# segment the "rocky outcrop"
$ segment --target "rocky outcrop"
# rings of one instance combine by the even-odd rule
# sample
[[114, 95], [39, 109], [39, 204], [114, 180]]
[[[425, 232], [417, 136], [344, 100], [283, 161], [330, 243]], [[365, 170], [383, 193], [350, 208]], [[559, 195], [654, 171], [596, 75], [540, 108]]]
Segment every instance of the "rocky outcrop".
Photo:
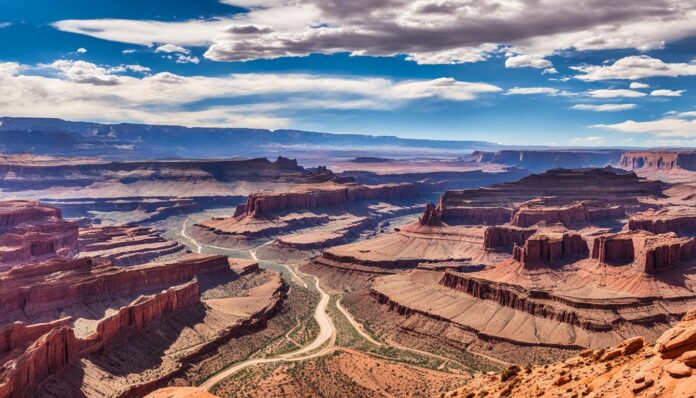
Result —
[[447, 222], [451, 223], [466, 224], [474, 224], [493, 225], [504, 224], [509, 222], [513, 213], [512, 208], [498, 207], [488, 207], [458, 206], [454, 207], [442, 206], [442, 219]]
[[442, 215], [442, 211], [432, 203], [428, 203], [426, 207], [424, 214], [419, 218], [419, 223], [424, 226], [442, 226], [442, 221], [441, 219]]
[[696, 170], [696, 151], [633, 151], [626, 152], [622, 155], [619, 163], [622, 168], [630, 170], [673, 170], [677, 169]]
[[662, 182], [652, 181], [637, 177], [635, 173], [619, 172], [614, 169], [596, 169], [578, 170], [556, 169], [540, 174], [533, 174], [518, 181], [499, 184], [486, 188], [452, 191], [447, 191], [442, 197], [442, 206], [448, 212], [456, 212], [456, 208], [481, 207], [485, 208], [500, 207], [510, 209], [525, 206], [531, 200], [537, 200], [536, 204], [542, 204], [548, 207], [569, 206], [584, 202], [590, 210], [597, 208], [614, 208], [612, 216], [621, 216], [618, 206], [623, 205], [628, 212], [628, 207], [638, 207], [638, 198], [649, 197], [656, 197], [662, 194], [663, 186]]
[[579, 396], [630, 397], [637, 396], [660, 397], [690, 397], [696, 393], [696, 310], [691, 310], [672, 328], [665, 332], [652, 347], [640, 336], [632, 337], [613, 347], [583, 350], [578, 356], [555, 363], [525, 367], [524, 372], [519, 365], [510, 366], [500, 374], [493, 373], [476, 375], [463, 386], [452, 392], [442, 395], [447, 398], [476, 396], [485, 391], [484, 395], [494, 397], [530, 397], [575, 395]]
[[651, 210], [634, 215], [629, 219], [628, 228], [631, 230], [643, 230], [658, 234], [672, 232], [682, 235], [688, 235], [696, 232], [696, 211], [690, 207], [689, 208], [665, 209], [657, 211]]
[[389, 184], [373, 186], [361, 185], [334, 186], [323, 189], [313, 189], [309, 188], [296, 192], [287, 192], [271, 194], [264, 193], [254, 194], [249, 196], [246, 204], [237, 207], [233, 217], [237, 217], [245, 215], [254, 217], [270, 213], [286, 210], [339, 206], [362, 200], [391, 199], [413, 198], [418, 196], [418, 190], [414, 184], [404, 183], [406, 184]]
[[484, 248], [489, 249], [493, 249], [503, 247], [511, 247], [515, 245], [523, 246], [528, 238], [537, 232], [537, 230], [532, 228], [522, 228], [514, 226], [491, 226], [487, 227], [484, 233]]
[[102, 320], [99, 324], [95, 333], [84, 338], [78, 338], [70, 327], [66, 326], [55, 327], [40, 337], [20, 355], [5, 364], [0, 372], [0, 398], [17, 398], [29, 396], [34, 389], [48, 377], [70, 362], [113, 344], [122, 339], [130, 333], [144, 329], [160, 318], [199, 302], [198, 282], [194, 280], [184, 285], [171, 288], [159, 294], [150, 296], [142, 296], [127, 306], [122, 308], [115, 314]]
[[574, 257], [584, 257], [588, 255], [589, 251], [587, 244], [580, 235], [568, 233], [537, 233], [525, 241], [524, 246], [515, 245], [513, 249], [513, 258], [526, 266], [543, 264], [548, 265], [563, 259]]
[[37, 202], [25, 201], [12, 201], [10, 202], [0, 202], [0, 242], [0, 269], [9, 267], [44, 257], [59, 254], [66, 255], [75, 249], [77, 244], [78, 230], [77, 223], [63, 220], [59, 209], [42, 205]]
[[587, 207], [583, 204], [574, 204], [574, 205], [558, 207], [544, 207], [540, 206], [528, 207], [523, 207], [516, 209], [510, 223], [515, 226], [524, 227], [529, 227], [539, 223], [550, 224], [560, 223], [566, 225], [570, 225], [579, 222], [586, 222], [590, 221], [590, 216]]
[[5, 201], [0, 203], [0, 233], [6, 233], [18, 225], [30, 221], [39, 221], [51, 218], [61, 218], [61, 211], [57, 208], [42, 205], [35, 201]]
[[592, 257], [605, 264], [622, 264], [631, 263], [633, 267], [642, 272], [649, 273], [654, 273], [681, 265], [681, 261], [688, 261], [696, 258], [696, 238], [688, 238], [678, 237], [675, 233], [655, 234], [640, 230], [638, 231], [628, 231], [596, 237], [593, 244]]
[[633, 237], [636, 234], [618, 233], [605, 235], [594, 238], [592, 248], [592, 253], [591, 257], [598, 260], [603, 264], [619, 264], [632, 263], [635, 258], [635, 251]]
[[[225, 256], [191, 256], [175, 262], [122, 268], [113, 266], [104, 260], [84, 259], [55, 259], [48, 262], [0, 274], [0, 311], [4, 319], [11, 318], [13, 314], [21, 313], [27, 316], [34, 316], [53, 309], [80, 303], [91, 298], [113, 295], [132, 295], [145, 291], [165, 288], [189, 281], [199, 274], [215, 272], [229, 272], [231, 266]], [[48, 273], [60, 272], [56, 277], [48, 278]]]
[[159, 257], [170, 255], [176, 253], [183, 253], [187, 251], [185, 246], [176, 241], [163, 238], [162, 232], [152, 228], [146, 227], [111, 226], [105, 227], [96, 227], [81, 229], [79, 236], [79, 248], [81, 257], [95, 257], [106, 258], [121, 266], [129, 266], [147, 263]]

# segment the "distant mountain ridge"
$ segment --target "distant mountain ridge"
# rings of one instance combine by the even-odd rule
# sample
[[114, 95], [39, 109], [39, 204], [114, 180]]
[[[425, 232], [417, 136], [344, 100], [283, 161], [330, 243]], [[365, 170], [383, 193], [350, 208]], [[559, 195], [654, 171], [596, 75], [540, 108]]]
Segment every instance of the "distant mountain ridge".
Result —
[[143, 153], [152, 156], [205, 156], [260, 156], [268, 147], [279, 146], [284, 147], [303, 146], [359, 148], [394, 147], [407, 149], [458, 150], [497, 149], [499, 145], [483, 141], [443, 141], [357, 134], [338, 134], [291, 130], [275, 130], [244, 128], [215, 128], [136, 124], [127, 123], [111, 124], [66, 121], [61, 119], [44, 118], [1, 117], [0, 122], [0, 151], [13, 153], [26, 152], [73, 155], [87, 155], [129, 157], [142, 157]]

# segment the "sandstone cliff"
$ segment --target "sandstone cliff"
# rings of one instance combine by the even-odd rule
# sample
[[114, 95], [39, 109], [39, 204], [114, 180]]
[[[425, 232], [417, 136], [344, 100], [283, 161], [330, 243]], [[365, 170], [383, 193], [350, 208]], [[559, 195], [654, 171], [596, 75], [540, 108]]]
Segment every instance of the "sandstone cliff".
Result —
[[[225, 271], [229, 270], [230, 264], [225, 256], [191, 256], [175, 262], [164, 264], [155, 264], [125, 268], [115, 267], [103, 260], [83, 259], [63, 259], [59, 258], [40, 264], [0, 274], [0, 318], [7, 319], [19, 313], [34, 316], [53, 309], [78, 303], [91, 298], [109, 295], [124, 295], [135, 294], [148, 290], [160, 289], [190, 281], [198, 274]], [[47, 271], [61, 272], [54, 278], [45, 278]]]
[[512, 226], [491, 226], [486, 228], [484, 235], [484, 248], [489, 249], [493, 249], [503, 247], [511, 247], [514, 245], [523, 246], [528, 238], [537, 232], [537, 230], [532, 228], [523, 228]]
[[146, 328], [156, 320], [166, 315], [172, 314], [186, 307], [199, 302], [198, 281], [194, 280], [181, 286], [175, 287], [153, 296], [142, 296], [129, 305], [120, 309], [116, 314], [106, 318], [100, 322], [95, 333], [84, 338], [78, 338], [69, 326], [54, 327], [38, 339], [21, 354], [4, 365], [0, 372], [0, 398], [19, 398], [27, 396], [44, 380], [70, 362], [117, 342], [129, 333]]
[[513, 249], [513, 255], [514, 259], [525, 265], [551, 264], [557, 261], [574, 257], [585, 257], [590, 253], [586, 242], [580, 235], [569, 233], [537, 233], [525, 241], [524, 246], [515, 245]]
[[29, 201], [11, 201], [9, 202], [0, 202], [0, 246], [4, 249], [0, 251], [0, 270], [31, 261], [58, 254], [66, 255], [76, 249], [78, 236], [78, 223], [63, 220], [59, 209]]
[[303, 189], [297, 192], [287, 192], [272, 194], [262, 193], [250, 195], [245, 205], [238, 206], [233, 217], [238, 217], [243, 215], [250, 216], [256, 216], [286, 210], [339, 206], [362, 200], [414, 198], [418, 196], [418, 190], [414, 184], [404, 183], [406, 184], [389, 184], [373, 186], [361, 185], [334, 185], [319, 189], [309, 188]]
[[696, 152], [692, 151], [634, 151], [632, 152], [627, 152], [622, 155], [619, 163], [622, 168], [632, 170], [673, 170], [677, 169], [696, 170]]

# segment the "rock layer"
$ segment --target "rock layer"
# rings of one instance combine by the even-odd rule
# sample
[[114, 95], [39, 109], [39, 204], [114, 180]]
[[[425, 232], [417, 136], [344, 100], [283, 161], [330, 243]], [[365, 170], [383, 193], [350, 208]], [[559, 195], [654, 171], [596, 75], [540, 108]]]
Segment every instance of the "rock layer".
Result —
[[19, 356], [5, 363], [0, 374], [0, 398], [20, 398], [28, 395], [47, 377], [56, 372], [71, 361], [94, 352], [117, 342], [128, 334], [145, 328], [161, 317], [178, 311], [199, 301], [198, 282], [194, 280], [184, 285], [169, 289], [159, 294], [151, 296], [142, 296], [128, 306], [121, 308], [118, 312], [100, 322], [95, 333], [85, 338], [78, 338], [70, 327], [66, 326], [55, 327], [40, 337]]

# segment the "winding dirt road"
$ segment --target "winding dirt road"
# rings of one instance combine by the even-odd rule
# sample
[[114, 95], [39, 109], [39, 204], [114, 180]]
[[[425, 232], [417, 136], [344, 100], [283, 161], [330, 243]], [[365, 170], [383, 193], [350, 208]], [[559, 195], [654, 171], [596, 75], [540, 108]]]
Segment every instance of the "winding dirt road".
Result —
[[[246, 368], [251, 366], [269, 363], [301, 361], [312, 358], [325, 355], [334, 348], [336, 336], [336, 330], [327, 312], [327, 308], [331, 297], [321, 289], [318, 278], [315, 277], [315, 287], [322, 296], [315, 310], [314, 317], [318, 324], [320, 329], [318, 335], [313, 342], [304, 347], [292, 352], [271, 358], [264, 358], [252, 359], [238, 363], [217, 373], [197, 387], [206, 391], [210, 391], [217, 384], [225, 379]], [[320, 348], [328, 342], [327, 346], [316, 352], [311, 352]]]
[[[308, 345], [291, 352], [270, 358], [261, 358], [251, 359], [237, 363], [213, 375], [198, 386], [201, 390], [210, 391], [219, 383], [240, 371], [252, 366], [271, 363], [303, 361], [309, 359], [326, 355], [337, 350], [350, 351], [355, 351], [344, 347], [339, 347], [335, 345], [337, 331], [327, 311], [330, 300], [330, 296], [321, 288], [318, 277], [312, 275], [315, 281], [314, 286], [321, 296], [314, 313], [314, 317], [320, 328], [319, 333], [315, 339]], [[387, 344], [377, 341], [365, 331], [363, 325], [356, 321], [341, 303], [341, 298], [336, 303], [337, 308], [346, 318], [354, 329], [364, 338], [371, 343], [378, 346], [388, 346], [456, 363], [466, 368], [466, 366], [452, 359], [428, 352], [402, 346], [391, 342]], [[180, 235], [194, 245], [196, 253], [201, 253], [203, 247], [218, 250], [229, 251], [233, 249], [200, 243], [193, 238], [186, 234], [186, 224], [190, 219], [186, 219], [183, 223]], [[291, 266], [273, 262], [266, 262], [286, 269], [301, 284], [308, 288], [306, 281], [299, 276]], [[255, 261], [260, 261], [256, 254], [257, 247], [248, 251]], [[472, 353], [486, 358], [485, 354]], [[303, 274], [308, 277], [311, 275]]]

